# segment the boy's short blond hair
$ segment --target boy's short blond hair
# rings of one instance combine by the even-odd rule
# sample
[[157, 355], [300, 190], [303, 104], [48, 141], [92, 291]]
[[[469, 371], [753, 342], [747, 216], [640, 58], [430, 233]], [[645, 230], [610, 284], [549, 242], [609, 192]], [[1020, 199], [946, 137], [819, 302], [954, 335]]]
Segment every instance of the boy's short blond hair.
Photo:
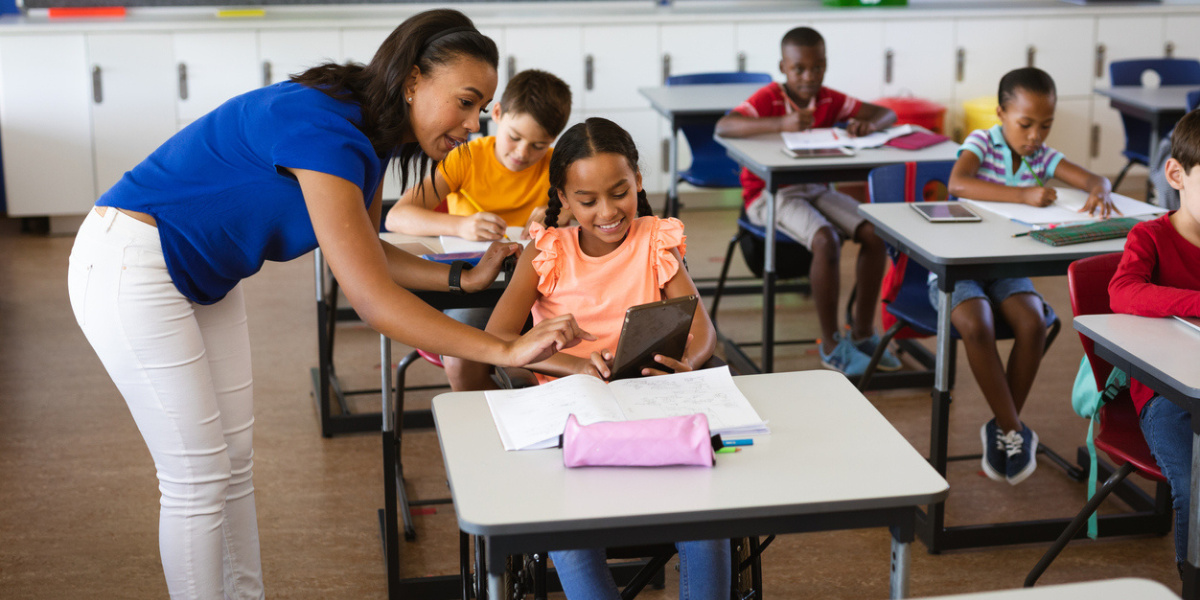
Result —
[[545, 71], [530, 69], [518, 73], [507, 84], [499, 102], [502, 114], [529, 114], [551, 137], [557, 137], [561, 133], [568, 121], [571, 113], [572, 97], [569, 86], [558, 77]]
[[1191, 168], [1200, 163], [1200, 108], [1187, 113], [1176, 125], [1172, 135], [1171, 156], [1180, 163], [1186, 173], [1190, 173]]

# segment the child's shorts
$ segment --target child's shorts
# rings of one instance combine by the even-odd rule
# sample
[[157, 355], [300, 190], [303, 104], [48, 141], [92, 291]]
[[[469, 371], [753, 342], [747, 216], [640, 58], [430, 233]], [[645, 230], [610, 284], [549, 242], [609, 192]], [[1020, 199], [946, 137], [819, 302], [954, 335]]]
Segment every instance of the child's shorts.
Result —
[[[989, 300], [994, 308], [1012, 295], [1025, 293], [1034, 294], [1045, 304], [1044, 300], [1034, 287], [1032, 281], [1028, 278], [1003, 278], [991, 280], [961, 280], [957, 282], [951, 296], [951, 311], [964, 301], [977, 298], [983, 298]], [[936, 279], [931, 278], [928, 287], [928, 293], [931, 304], [934, 308], [938, 308], [938, 283]]]
[[[823, 184], [798, 184], [784, 187], [775, 194], [777, 229], [785, 233], [811, 250], [813, 238], [821, 227], [832, 226], [839, 242], [853, 238], [854, 233], [865, 220], [857, 211], [859, 203], [849, 196], [833, 190]], [[767, 217], [767, 195], [764, 191], [746, 207], [747, 218], [753, 224], [766, 227]]]

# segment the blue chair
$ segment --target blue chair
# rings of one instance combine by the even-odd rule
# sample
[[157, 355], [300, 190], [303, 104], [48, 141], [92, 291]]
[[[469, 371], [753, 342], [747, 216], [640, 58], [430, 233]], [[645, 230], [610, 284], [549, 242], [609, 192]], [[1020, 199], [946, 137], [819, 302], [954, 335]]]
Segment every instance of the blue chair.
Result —
[[1200, 90], [1196, 90], [1198, 91], [1189, 92], [1186, 97], [1187, 108], [1188, 112], [1194, 111], [1198, 107], [1200, 107]]
[[[1115, 86], [1140, 86], [1143, 74], [1147, 71], [1152, 71], [1158, 74], [1161, 85], [1200, 85], [1200, 61], [1193, 59], [1179, 59], [1158, 58], [1115, 61], [1110, 64], [1110, 83]], [[1128, 160], [1113, 184], [1114, 189], [1118, 188], [1125, 175], [1135, 163], [1149, 167], [1153, 151], [1151, 144], [1152, 124], [1122, 112], [1121, 117], [1125, 133], [1125, 148], [1122, 153]], [[1176, 120], [1168, 119], [1158, 123], [1158, 139], [1162, 139], [1174, 128]]]
[[[882, 305], [881, 318], [886, 329], [876, 352], [859, 382], [859, 390], [865, 390], [882, 356], [882, 350], [894, 339], [937, 336], [937, 311], [928, 299], [928, 270], [889, 246], [892, 262], [891, 268], [884, 278], [881, 300]], [[932, 183], [948, 184], [954, 161], [896, 164], [873, 169], [868, 176], [870, 202], [877, 203], [923, 201], [925, 189]], [[1045, 324], [1050, 329], [1046, 342], [1046, 349], [1050, 347], [1061, 328], [1061, 323], [1050, 306], [1046, 304]], [[1013, 332], [1000, 313], [995, 312], [996, 339], [1012, 339]], [[952, 343], [950, 369], [952, 388], [954, 375], [955, 343]], [[952, 340], [961, 339], [958, 332], [952, 328]]]

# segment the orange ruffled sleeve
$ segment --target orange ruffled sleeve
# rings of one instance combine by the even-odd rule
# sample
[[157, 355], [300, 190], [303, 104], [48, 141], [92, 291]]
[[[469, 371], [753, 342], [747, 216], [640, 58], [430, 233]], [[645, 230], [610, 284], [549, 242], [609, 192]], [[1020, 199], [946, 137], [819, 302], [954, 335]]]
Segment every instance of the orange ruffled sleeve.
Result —
[[679, 262], [669, 250], [678, 248], [680, 256], [686, 256], [686, 239], [683, 222], [673, 217], [665, 219], [655, 219], [651, 240], [652, 248], [651, 256], [652, 266], [657, 278], [656, 286], [660, 288], [664, 286], [673, 278], [680, 268]]
[[532, 265], [539, 278], [537, 289], [544, 296], [548, 296], [553, 292], [560, 277], [562, 267], [558, 259], [562, 252], [561, 243], [558, 237], [540, 223], [534, 222], [530, 228], [530, 234], [533, 239], [533, 246], [539, 250], [539, 255], [532, 260]]

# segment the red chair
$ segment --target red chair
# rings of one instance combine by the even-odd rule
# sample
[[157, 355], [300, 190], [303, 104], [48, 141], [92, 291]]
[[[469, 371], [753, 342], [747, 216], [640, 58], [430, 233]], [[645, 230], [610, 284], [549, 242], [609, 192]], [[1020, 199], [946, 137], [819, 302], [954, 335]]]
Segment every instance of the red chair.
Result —
[[[1166, 480], [1151, 454], [1140, 428], [1139, 418], [1127, 389], [1099, 410], [1099, 430], [1095, 437], [1095, 447], [1123, 466], [1109, 477], [1027, 576], [1023, 587], [1032, 587], [1050, 564], [1079, 532], [1106, 497], [1118, 487], [1130, 473], [1136, 472], [1145, 478], [1158, 483], [1158, 495], [1160, 499], [1169, 489]], [[1121, 259], [1121, 252], [1078, 260], [1071, 264], [1068, 271], [1069, 294], [1075, 316], [1113, 313], [1109, 305], [1108, 285]], [[1094, 354], [1094, 341], [1080, 334], [1085, 353], [1092, 368], [1098, 390], [1104, 390], [1113, 366]], [[1162, 535], [1170, 529], [1169, 512], [1163, 520]]]

